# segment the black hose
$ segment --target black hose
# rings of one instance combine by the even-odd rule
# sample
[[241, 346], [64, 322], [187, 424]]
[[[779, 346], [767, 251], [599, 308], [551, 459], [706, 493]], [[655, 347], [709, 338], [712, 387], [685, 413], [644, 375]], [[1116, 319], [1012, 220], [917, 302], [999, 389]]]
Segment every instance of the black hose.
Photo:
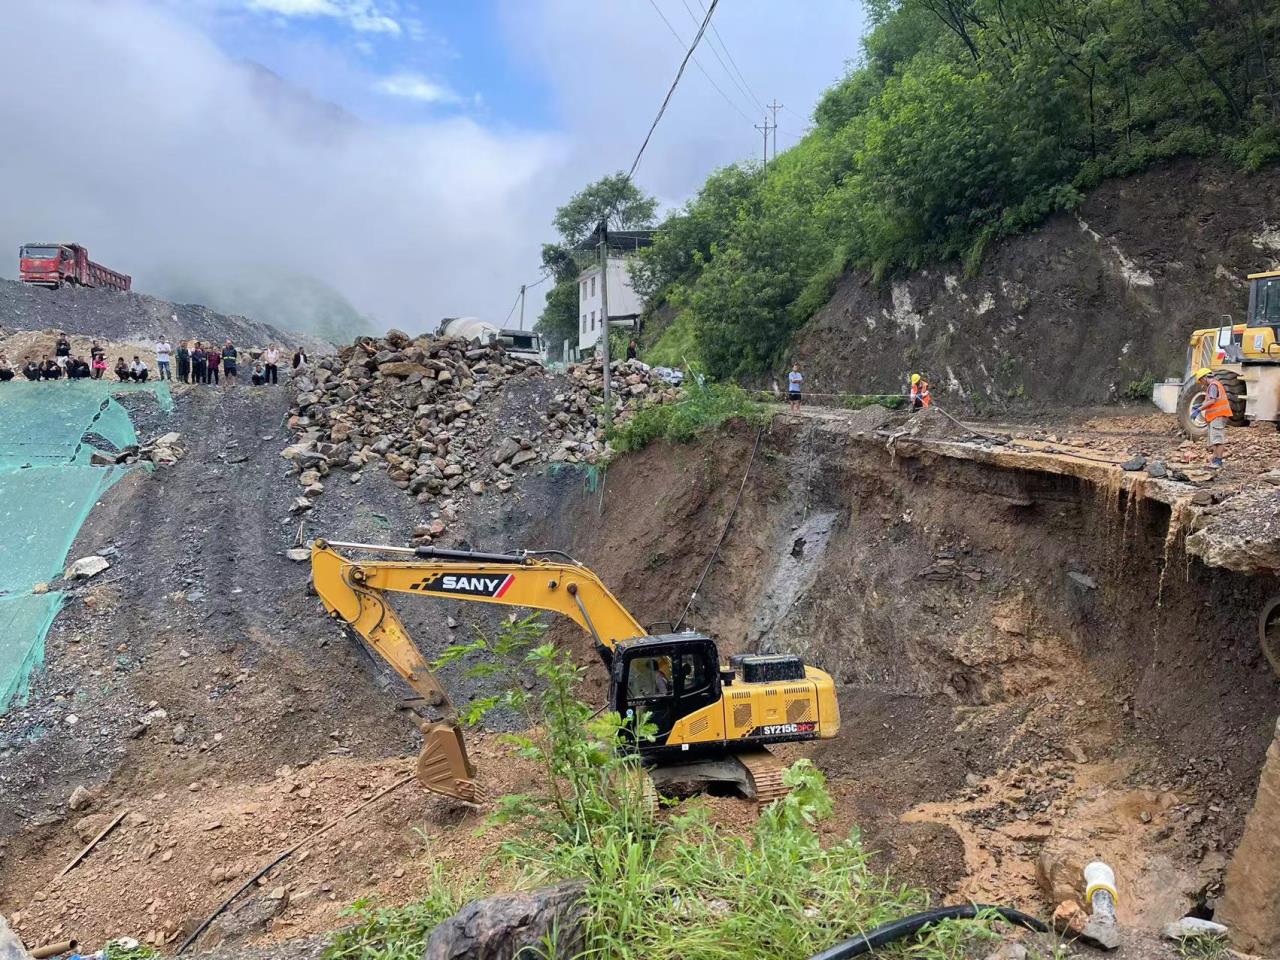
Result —
[[974, 904], [944, 907], [915, 914], [884, 925], [872, 931], [836, 945], [814, 956], [809, 960], [841, 960], [864, 955], [891, 942], [913, 935], [925, 926], [945, 919], [973, 919], [983, 912], [993, 912], [1008, 922], [1041, 933], [1048, 931], [1046, 925], [1039, 920], [1009, 907]]

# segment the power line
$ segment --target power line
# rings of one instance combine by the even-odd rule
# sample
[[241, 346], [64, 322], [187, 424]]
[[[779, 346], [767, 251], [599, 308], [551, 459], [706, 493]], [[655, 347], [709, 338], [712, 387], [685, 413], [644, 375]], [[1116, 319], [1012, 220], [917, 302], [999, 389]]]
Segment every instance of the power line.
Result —
[[627, 175], [628, 181], [632, 178], [658, 124], [664, 115], [690, 59], [706, 31], [716, 8], [720, 0], [710, 0], [710, 6], [680, 65], [669, 89], [640, 147]]
[[[744, 96], [747, 102], [753, 109], [758, 106], [749, 91], [744, 88], [721, 56], [714, 43], [709, 38], [708, 43], [710, 49], [730, 80]], [[686, 0], [680, 0], [683, 6], [696, 26], [700, 19], [693, 11]]]
[[[751, 122], [751, 118], [743, 111], [739, 105], [732, 100], [714, 80], [698, 60], [694, 58], [694, 64], [704, 76], [711, 85], [730, 106], [747, 122]], [[685, 47], [685, 42], [654, 0], [649, 0], [650, 4], [666, 25], [681, 47]]]
[[[756, 104], [763, 105], [763, 100], [754, 94], [745, 76], [741, 71], [722, 37], [719, 33], [716, 27], [712, 24], [711, 28], [713, 35], [720, 43], [727, 57], [745, 86], [748, 92], [750, 99]], [[699, 6], [705, 10], [705, 6], [701, 0], [698, 0]]]
[[519, 303], [525, 288], [521, 288], [516, 297], [502, 325], [503, 328], [506, 328]]

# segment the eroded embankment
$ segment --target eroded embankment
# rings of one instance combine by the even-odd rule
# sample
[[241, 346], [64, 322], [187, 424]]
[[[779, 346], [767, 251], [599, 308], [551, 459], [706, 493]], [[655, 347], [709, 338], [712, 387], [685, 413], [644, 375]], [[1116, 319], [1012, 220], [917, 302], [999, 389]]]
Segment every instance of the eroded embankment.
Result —
[[[719, 538], [750, 462], [740, 508], [686, 622], [712, 630], [728, 650], [795, 649], [839, 679], [844, 726], [839, 739], [789, 752], [812, 755], [831, 780], [838, 816], [824, 830], [833, 841], [856, 826], [898, 876], [925, 885], [939, 897], [1006, 901], [1043, 913], [1076, 883], [1082, 861], [1103, 855], [1120, 874], [1123, 917], [1155, 927], [1200, 901], [1212, 902], [1250, 804], [1271, 725], [1277, 685], [1257, 651], [1252, 618], [1270, 587], [1259, 579], [1186, 560], [1166, 503], [1040, 462], [1030, 469], [852, 434], [846, 424], [777, 420], [752, 461], [754, 430], [731, 428], [690, 446], [657, 445], [613, 463], [599, 487], [581, 472], [544, 468], [504, 499], [486, 497], [449, 546], [565, 548], [598, 572], [643, 624], [678, 618]], [[268, 392], [181, 398], [180, 411], [194, 448], [162, 481], [139, 475], [111, 491], [80, 535], [84, 550], [116, 545], [118, 565], [139, 575], [84, 591], [55, 624], [48, 673], [9, 735], [0, 901], [34, 942], [74, 934], [93, 942], [122, 932], [173, 945], [261, 863], [401, 773], [418, 737], [394, 708], [403, 690], [321, 616], [305, 588], [306, 569], [285, 559], [300, 522], [285, 518], [293, 491], [277, 433], [285, 401]], [[386, 809], [330, 836], [270, 878], [290, 895], [269, 924], [238, 935], [283, 940], [340, 925], [342, 907], [361, 896], [396, 905], [422, 895], [434, 860], [455, 877], [509, 882], [486, 858], [502, 837], [476, 833], [482, 815], [409, 791]], [[335, 485], [307, 516], [302, 535], [403, 542], [420, 519], [411, 498], [377, 475]], [[407, 602], [399, 608], [427, 654], [495, 627], [485, 607]], [[527, 788], [528, 775], [493, 738], [475, 735], [474, 752], [493, 794]], [[131, 814], [73, 876], [53, 879], [96, 825], [124, 810]], [[604, 673], [582, 632], [566, 624], [552, 631], [602, 685]], [[55, 721], [70, 709], [94, 719], [92, 738]], [[93, 806], [68, 813], [65, 801], [77, 783], [91, 788]], [[456, 674], [447, 679], [460, 702], [485, 692]], [[723, 799], [717, 815], [739, 821], [738, 800]]]
[[[996, 458], [956, 457], [926, 443], [887, 448], [882, 437], [856, 437], [839, 423], [778, 422], [767, 437], [725, 547], [694, 606], [693, 623], [712, 629], [730, 648], [792, 650], [832, 672], [842, 685], [843, 735], [810, 751], [834, 781], [844, 823], [857, 823], [900, 870], [941, 892], [1050, 907], [1076, 884], [1082, 864], [1096, 855], [1112, 860], [1126, 890], [1121, 913], [1153, 927], [1218, 896], [1223, 869], [1241, 831], [1271, 732], [1277, 684], [1257, 645], [1255, 617], [1274, 586], [1268, 579], [1206, 566], [1184, 552], [1186, 509], [1169, 504], [1158, 486], [1125, 485], [1112, 468], [1056, 468], [1048, 461], [1017, 470]], [[650, 451], [612, 466], [603, 513], [581, 529], [579, 549], [648, 618], [676, 616], [720, 532], [751, 450], [751, 433], [744, 432], [678, 451]]]

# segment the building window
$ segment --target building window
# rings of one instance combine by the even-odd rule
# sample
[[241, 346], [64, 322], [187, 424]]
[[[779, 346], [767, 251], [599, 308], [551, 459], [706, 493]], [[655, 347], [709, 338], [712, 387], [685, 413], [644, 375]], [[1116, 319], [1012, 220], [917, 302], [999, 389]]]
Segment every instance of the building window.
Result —
[[587, 331], [587, 317], [584, 313], [581, 318], [581, 331], [584, 335]]
[[582, 291], [582, 296], [585, 301], [587, 294], [587, 281], [583, 280], [581, 283]]
[[596, 291], [596, 279], [593, 275], [590, 280], [590, 295], [594, 298]]
[[591, 325], [590, 328], [593, 332], [596, 328], [596, 313], [593, 309], [590, 314]]

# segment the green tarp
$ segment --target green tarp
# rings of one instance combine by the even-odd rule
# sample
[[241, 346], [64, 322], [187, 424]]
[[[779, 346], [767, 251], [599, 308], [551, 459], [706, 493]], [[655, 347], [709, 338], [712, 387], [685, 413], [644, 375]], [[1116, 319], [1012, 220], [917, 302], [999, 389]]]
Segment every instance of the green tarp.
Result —
[[166, 384], [122, 384], [99, 381], [10, 382], [0, 385], [0, 712], [24, 689], [31, 671], [42, 662], [45, 636], [64, 598], [58, 592], [32, 594], [33, 587], [59, 576], [77, 533], [98, 499], [123, 474], [123, 468], [89, 466], [93, 437], [100, 437], [118, 449], [138, 441], [126, 411], [111, 395], [139, 389], [154, 391], [164, 410], [173, 409]]

